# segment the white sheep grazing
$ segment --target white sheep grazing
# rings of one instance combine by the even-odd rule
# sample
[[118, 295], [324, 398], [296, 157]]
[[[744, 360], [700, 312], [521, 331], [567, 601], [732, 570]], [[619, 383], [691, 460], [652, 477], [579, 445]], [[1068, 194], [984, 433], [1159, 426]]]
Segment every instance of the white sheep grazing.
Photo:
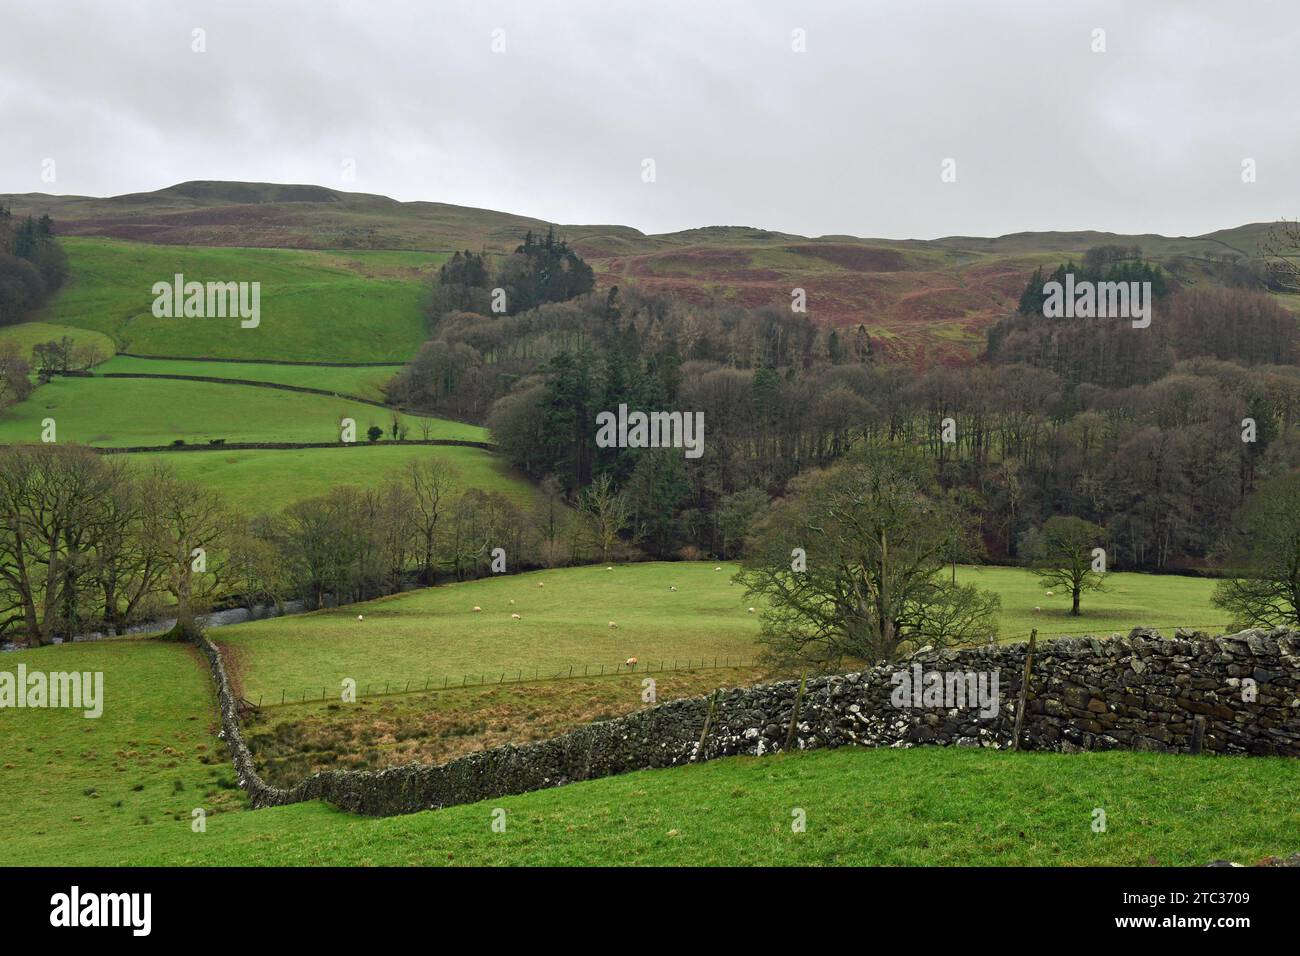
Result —
[[472, 612], [481, 612], [482, 608], [479, 606], [474, 606], [472, 610], [474, 611]]
[[1040, 606], [1035, 606], [1033, 609], [1034, 613], [1040, 613], [1042, 609], [1041, 608]]
[[608, 623], [608, 628], [613, 629], [618, 629], [619, 626], [613, 620]]
[[359, 614], [358, 613], [357, 619], [358, 621], [362, 621], [364, 620], [363, 615]]
[[514, 605], [515, 603], [516, 602], [512, 599], [510, 599], [509, 602], [510, 605]]
[[675, 592], [678, 590], [675, 585], [670, 585], [669, 591]]
[[625, 661], [625, 665], [630, 666], [634, 666], [638, 663], [638, 659], [634, 656], [629, 658]]
[[614, 570], [612, 566], [606, 568], [606, 571], [612, 571]]
[[1050, 591], [1045, 592], [1045, 593], [1047, 597], [1052, 597], [1054, 592]]
[[519, 620], [521, 619], [521, 615], [517, 613], [512, 613], [511, 618], [514, 620]]
[[755, 613], [755, 609], [752, 607], [747, 608], [747, 613]]
[[723, 569], [719, 566], [718, 566], [713, 570], [717, 571], [721, 571]]
[[540, 582], [539, 580], [537, 587], [538, 586], [539, 588], [544, 587], [544, 582]]

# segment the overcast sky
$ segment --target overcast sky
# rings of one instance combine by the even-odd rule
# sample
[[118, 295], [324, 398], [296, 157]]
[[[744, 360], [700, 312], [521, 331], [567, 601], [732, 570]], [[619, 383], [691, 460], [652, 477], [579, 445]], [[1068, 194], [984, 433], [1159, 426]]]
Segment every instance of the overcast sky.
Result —
[[[492, 208], [564, 223], [621, 223], [654, 233], [706, 225], [750, 225], [798, 233], [913, 238], [1084, 228], [1183, 235], [1300, 214], [1300, 3], [1290, 0], [1096, 2], [876, 0], [729, 3], [712, 0], [557, 2], [325, 2], [134, 0], [24, 3], [5, 0], [0, 31], [0, 191], [103, 195], [150, 190], [193, 178], [289, 182]], [[956, 182], [940, 180], [945, 159], [955, 160]], [[1245, 159], [1255, 160], [1257, 182], [1242, 182]], [[655, 182], [642, 181], [645, 159], [654, 159]], [[195, 29], [203, 29], [206, 52], [193, 52]], [[41, 179], [46, 159], [54, 159], [54, 183]], [[1096, 29], [1104, 30], [1105, 52], [1093, 52]], [[794, 51], [796, 29], [804, 31], [807, 52]]]

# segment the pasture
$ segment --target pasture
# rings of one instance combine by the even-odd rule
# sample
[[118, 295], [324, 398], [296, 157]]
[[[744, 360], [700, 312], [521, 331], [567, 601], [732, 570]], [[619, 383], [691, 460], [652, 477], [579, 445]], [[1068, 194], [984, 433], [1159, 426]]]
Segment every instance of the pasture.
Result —
[[54, 646], [0, 655], [0, 669], [15, 673], [20, 662], [30, 670], [103, 672], [103, 716], [88, 720], [79, 709], [0, 709], [0, 833], [0, 865], [37, 865], [114, 855], [129, 843], [147, 840], [151, 830], [175, 827], [189, 830], [192, 808], [203, 807], [210, 813], [244, 807], [224, 745], [215, 736], [215, 696], [208, 673], [196, 651], [182, 645], [140, 640], [124, 640]]
[[[1300, 766], [1287, 759], [1172, 756], [1140, 753], [1022, 754], [953, 748], [818, 751], [645, 772], [388, 820], [357, 818], [317, 803], [247, 812], [216, 730], [213, 694], [203, 660], [188, 646], [140, 639], [47, 647], [0, 656], [0, 668], [103, 671], [106, 706], [98, 721], [64, 710], [0, 710], [0, 864], [444, 865], [501, 864], [1199, 865], [1218, 857], [1247, 861], [1292, 851], [1300, 816], [1292, 798]], [[433, 674], [566, 668], [570, 662], [753, 655], [758, 628], [728, 565], [661, 563], [539, 572], [429, 589], [342, 609], [214, 630], [247, 693], [288, 684], [336, 688], [342, 676], [375, 681]], [[274, 709], [249, 726], [281, 745], [262, 746], [276, 776], [327, 766], [386, 766], [412, 759], [440, 760], [482, 746], [541, 737], [637, 707], [638, 678], [625, 676], [362, 699], [351, 716], [326, 703]], [[1093, 595], [1092, 631], [1204, 616], [1211, 582], [1116, 574], [1110, 594]], [[1036, 582], [1020, 569], [962, 568], [959, 575], [1002, 590], [1006, 619], [1016, 629], [1042, 598]], [[732, 669], [663, 676], [664, 698], [754, 680], [759, 672]], [[207, 833], [192, 832], [190, 813], [197, 806], [208, 811]], [[807, 811], [807, 833], [790, 832], [791, 807]], [[1091, 810], [1106, 807], [1108, 830], [1092, 833]], [[506, 808], [507, 833], [491, 832], [491, 811]]]
[[[1300, 772], [1296, 761], [1281, 758], [1195, 757], [1121, 752], [1062, 754], [935, 748], [816, 751], [759, 758], [739, 757], [666, 770], [645, 771], [469, 805], [393, 818], [362, 818], [316, 803], [247, 811], [215, 731], [215, 711], [206, 670], [196, 654], [181, 645], [132, 640], [19, 652], [0, 659], [3, 667], [104, 670], [106, 709], [97, 721], [66, 711], [0, 711], [4, 755], [0, 770], [0, 864], [12, 865], [843, 865], [1199, 865], [1220, 857], [1248, 862], [1292, 851], [1300, 818], [1293, 796]], [[1107, 832], [1091, 832], [1092, 807], [1106, 808]], [[197, 807], [208, 811], [206, 833], [193, 832], [190, 813]], [[791, 810], [806, 812], [807, 832], [791, 832]], [[506, 809], [506, 832], [492, 832], [492, 811]]]
[[96, 368], [97, 373], [200, 376], [262, 382], [318, 389], [379, 401], [383, 400], [382, 386], [402, 369], [402, 365], [389, 365], [374, 367], [337, 367], [314, 365], [188, 360], [149, 359], [130, 356], [117, 356]]
[[[338, 442], [340, 417], [352, 417], [357, 425], [357, 440], [364, 443], [366, 430], [371, 424], [387, 429], [392, 418], [388, 409], [338, 398], [241, 385], [166, 380], [59, 377], [36, 389], [27, 400], [0, 412], [0, 443], [40, 442], [44, 418], [56, 419], [58, 442], [117, 447], [170, 445], [179, 438], [189, 444], [205, 444], [214, 439], [236, 442]], [[487, 441], [486, 428], [444, 420], [404, 415], [411, 439], [423, 438], [420, 421], [430, 423], [430, 438]]]
[[94, 330], [44, 322], [34, 321], [0, 327], [0, 343], [12, 342], [17, 344], [24, 359], [31, 360], [33, 347], [51, 341], [60, 341], [66, 337], [73, 341], [75, 346], [94, 345], [105, 359], [112, 356], [116, 350], [116, 344], [111, 337]]
[[[426, 335], [423, 311], [428, 277], [446, 257], [443, 253], [416, 252], [316, 251], [286, 249], [152, 245], [113, 239], [66, 236], [61, 240], [69, 256], [70, 279], [38, 316], [42, 321], [101, 332], [117, 342], [117, 350], [146, 355], [348, 362], [405, 362], [416, 352]], [[261, 282], [260, 325], [242, 329], [238, 318], [157, 318], [152, 313], [154, 283], [171, 281], [178, 272], [188, 281]]]
[[[361, 686], [422, 686], [427, 678], [511, 675], [535, 670], [542, 676], [594, 664], [611, 667], [635, 655], [640, 660], [751, 659], [759, 654], [759, 613], [749, 614], [742, 587], [731, 582], [737, 565], [706, 562], [658, 562], [628, 565], [580, 567], [505, 576], [421, 590], [348, 607], [234, 626], [214, 633], [215, 640], [233, 650], [245, 691], [252, 699], [320, 695], [323, 687], [332, 695], [342, 679], [352, 677]], [[973, 581], [1002, 595], [1001, 640], [1026, 640], [1032, 626], [1045, 638], [1063, 633], [1107, 635], [1143, 624], [1205, 624], [1223, 616], [1211, 606], [1212, 580], [1118, 573], [1108, 576], [1109, 591], [1088, 596], [1082, 618], [1070, 618], [1068, 598], [1045, 598], [1036, 578], [1019, 568], [961, 567], [958, 581]]]
[[520, 506], [530, 506], [537, 496], [533, 485], [513, 471], [501, 457], [477, 448], [454, 446], [429, 446], [379, 442], [377, 446], [315, 449], [251, 449], [180, 454], [166, 452], [133, 454], [130, 460], [143, 466], [157, 461], [165, 463], [182, 479], [196, 481], [221, 493], [232, 507], [244, 514], [277, 512], [299, 501], [319, 496], [338, 486], [374, 487], [401, 472], [408, 462], [434, 458], [448, 463], [455, 471], [453, 495], [471, 488], [502, 493]]
[[730, 585], [729, 567], [715, 573], [713, 563], [662, 563], [572, 568], [504, 576], [419, 590], [346, 607], [232, 626], [213, 632], [213, 639], [233, 656], [236, 677], [251, 700], [279, 701], [282, 689], [289, 698], [307, 691], [319, 698], [324, 687], [332, 697], [345, 677], [357, 680], [359, 692], [382, 689], [385, 684], [422, 686], [427, 678], [516, 675], [522, 672], [549, 676], [590, 665], [592, 674], [603, 664], [608, 671], [634, 655], [644, 662], [753, 658], [757, 652], [758, 615], [747, 613], [740, 586]]

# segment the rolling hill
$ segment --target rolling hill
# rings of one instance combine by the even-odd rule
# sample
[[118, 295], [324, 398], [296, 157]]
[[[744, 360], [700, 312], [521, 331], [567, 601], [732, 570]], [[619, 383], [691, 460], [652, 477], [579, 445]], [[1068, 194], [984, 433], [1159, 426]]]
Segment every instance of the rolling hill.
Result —
[[[749, 307], [773, 304], [788, 308], [792, 288], [805, 288], [812, 317], [837, 326], [865, 325], [886, 355], [897, 360], [968, 360], [981, 349], [986, 326], [1013, 307], [1027, 277], [1037, 265], [1051, 265], [1101, 243], [1135, 244], [1185, 282], [1223, 281], [1259, 253], [1270, 224], [1256, 223], [1195, 237], [1131, 236], [1092, 231], [1020, 233], [995, 238], [951, 237], [933, 240], [893, 240], [840, 236], [806, 237], [741, 226], [709, 227], [651, 236], [625, 225], [565, 224], [558, 229], [593, 266], [601, 285], [626, 284], [672, 292], [691, 300], [715, 299]], [[527, 230], [545, 230], [547, 222], [500, 212], [427, 202], [399, 202], [385, 197], [310, 186], [190, 181], [153, 192], [106, 198], [20, 194], [0, 196], [17, 213], [51, 214], [61, 235], [72, 238], [73, 261], [96, 247], [78, 245], [75, 237], [109, 237], [128, 249], [141, 245], [270, 247], [318, 251], [305, 264], [363, 272], [376, 261], [359, 254], [365, 250], [407, 251], [410, 258], [389, 259], [384, 268], [422, 275], [453, 250], [468, 248], [508, 254]], [[406, 291], [387, 290], [388, 299], [372, 304], [363, 288], [354, 293], [385, 323], [403, 324], [376, 343], [348, 343], [334, 351], [377, 360], [407, 359], [418, 342], [418, 310]], [[168, 351], [167, 330], [134, 319], [129, 326], [137, 353], [256, 357], [234, 335], [193, 344], [194, 352]], [[50, 321], [80, 324], [75, 315], [94, 302], [78, 302], [75, 286], [48, 310]], [[290, 342], [278, 357], [290, 358], [325, 345], [314, 337], [306, 343]], [[114, 317], [100, 317], [125, 335], [121, 302]], [[322, 304], [305, 298], [306, 309]]]

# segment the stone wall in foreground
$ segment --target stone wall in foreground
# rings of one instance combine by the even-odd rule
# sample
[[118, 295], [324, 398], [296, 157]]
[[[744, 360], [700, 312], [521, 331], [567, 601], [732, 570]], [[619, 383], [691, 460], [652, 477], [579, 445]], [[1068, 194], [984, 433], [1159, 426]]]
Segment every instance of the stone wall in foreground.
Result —
[[[1196, 718], [1204, 717], [1204, 753], [1300, 756], [1300, 632], [1279, 629], [1213, 637], [1198, 633], [1164, 640], [1156, 631], [1136, 629], [1126, 637], [1058, 639], [1040, 644], [1034, 658], [1021, 747], [1062, 752], [1115, 749], [1187, 752]], [[414, 765], [378, 771], [325, 771], [285, 791], [262, 782], [240, 733], [237, 708], [218, 650], [205, 639], [201, 647], [212, 667], [222, 713], [222, 728], [240, 781], [254, 806], [270, 806], [318, 798], [358, 814], [391, 815], [472, 802], [633, 771], [739, 754], [761, 755], [785, 749], [798, 694], [797, 680], [719, 692], [709, 719], [710, 698], [683, 699], [584, 727], [541, 743], [493, 748], [436, 766]], [[1010, 743], [1027, 644], [919, 652], [898, 665], [808, 680], [799, 707], [792, 747], [955, 745], [1001, 748]], [[997, 697], [989, 707], [915, 706], [913, 697], [900, 707], [896, 673], [919, 674], [925, 687], [927, 673], [970, 674], [972, 687], [997, 675]], [[698, 745], [708, 717], [709, 727], [702, 748]]]

